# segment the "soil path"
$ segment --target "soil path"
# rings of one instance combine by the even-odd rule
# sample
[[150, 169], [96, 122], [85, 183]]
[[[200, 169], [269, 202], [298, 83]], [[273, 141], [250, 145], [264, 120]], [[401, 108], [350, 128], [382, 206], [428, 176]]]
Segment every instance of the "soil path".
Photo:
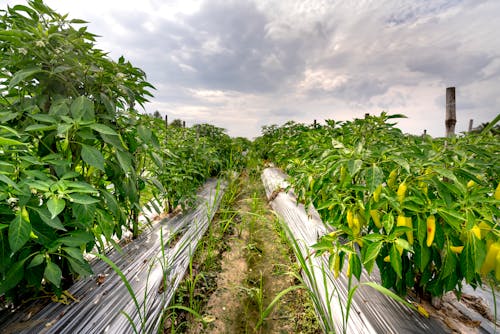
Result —
[[[221, 253], [219, 271], [211, 283], [214, 289], [204, 295], [205, 305], [199, 312], [203, 318], [204, 322], [196, 321], [188, 315], [185, 322], [189, 324], [186, 330], [175, 332], [196, 333], [301, 333], [305, 334], [322, 333], [316, 320], [313, 308], [305, 289], [296, 289], [285, 294], [274, 306], [268, 316], [259, 324], [263, 312], [280, 292], [299, 283], [291, 273], [299, 271], [288, 245], [281, 238], [279, 223], [268, 204], [258, 175], [249, 176], [245, 171], [239, 178], [239, 194], [234, 202], [221, 210], [233, 212], [230, 231], [221, 239], [222, 248], [226, 250]], [[228, 222], [220, 218], [213, 221], [214, 226], [227, 225]]]

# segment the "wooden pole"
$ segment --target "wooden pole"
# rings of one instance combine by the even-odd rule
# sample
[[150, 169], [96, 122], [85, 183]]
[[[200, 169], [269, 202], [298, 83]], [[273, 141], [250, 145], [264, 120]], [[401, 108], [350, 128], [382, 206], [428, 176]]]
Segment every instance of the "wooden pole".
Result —
[[314, 125], [314, 129], [318, 128], [317, 127], [317, 122], [315, 118], [313, 125]]
[[186, 122], [184, 120], [182, 124], [183, 128], [187, 127], [186, 126]]
[[168, 128], [168, 117], [169, 116], [165, 115], [165, 128]]
[[456, 108], [455, 91], [455, 87], [449, 87], [447, 88], [446, 89], [446, 118], [445, 122], [446, 130], [446, 137], [450, 137], [454, 136], [455, 132], [456, 116]]
[[471, 132], [473, 128], [473, 119], [470, 119], [469, 123], [468, 132]]

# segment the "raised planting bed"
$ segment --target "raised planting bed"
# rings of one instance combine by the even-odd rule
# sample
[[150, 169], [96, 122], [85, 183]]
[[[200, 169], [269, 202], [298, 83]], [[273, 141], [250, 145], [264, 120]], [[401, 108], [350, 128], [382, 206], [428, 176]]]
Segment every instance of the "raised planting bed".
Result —
[[204, 184], [197, 196], [197, 202], [193, 209], [172, 218], [165, 218], [155, 222], [142, 233], [140, 237], [122, 247], [122, 253], [112, 249], [107, 255], [107, 261], [112, 261], [125, 277], [127, 284], [107, 262], [100, 260], [94, 261], [92, 265], [94, 275], [76, 282], [68, 291], [66, 298], [70, 304], [58, 302], [47, 302], [45, 298], [26, 303], [20, 307], [13, 310], [9, 309], [0, 312], [0, 333], [7, 333], [153, 333], [157, 332], [161, 324], [161, 312], [171, 302], [173, 295], [184, 275], [198, 243], [208, 226], [218, 208], [225, 184], [212, 178]]
[[[343, 271], [336, 279], [330, 267], [328, 255], [316, 256], [312, 247], [322, 235], [332, 232], [323, 222], [314, 208], [306, 208], [296, 200], [296, 196], [286, 181], [287, 175], [277, 168], [265, 168], [261, 177], [272, 208], [280, 217], [291, 244], [302, 267], [302, 277], [309, 289], [319, 318], [325, 332], [348, 333], [457, 333], [494, 333], [494, 324], [477, 311], [472, 309], [466, 301], [457, 301], [455, 297], [443, 299], [441, 308], [435, 310], [429, 303], [425, 305], [430, 314], [428, 318], [370, 287], [361, 284], [353, 296], [347, 323], [346, 316], [348, 296], [348, 279]], [[478, 289], [473, 292], [473, 300], [485, 304], [487, 308], [493, 309], [493, 300], [491, 292]], [[371, 282], [380, 282], [379, 274], [376, 267], [370, 276], [363, 270], [360, 283]], [[448, 318], [448, 312], [456, 311], [462, 315], [462, 319]], [[415, 303], [410, 297], [405, 297], [407, 302]], [[353, 277], [353, 283], [358, 284], [357, 280]], [[485, 308], [477, 304], [479, 309]], [[465, 319], [466, 323], [460, 322]]]

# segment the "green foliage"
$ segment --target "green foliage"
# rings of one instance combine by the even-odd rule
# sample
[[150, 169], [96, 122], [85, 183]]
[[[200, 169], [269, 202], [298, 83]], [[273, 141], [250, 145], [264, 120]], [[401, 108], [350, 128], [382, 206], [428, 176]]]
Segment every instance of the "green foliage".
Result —
[[143, 71], [133, 66], [122, 57], [115, 62], [94, 46], [94, 35], [89, 33], [81, 20], [72, 20], [51, 10], [40, 0], [30, 0], [27, 6], [17, 5], [0, 12], [0, 160], [0, 293], [11, 299], [26, 292], [53, 291], [58, 294], [76, 277], [90, 274], [92, 270], [82, 255], [97, 246], [101, 252], [104, 248], [102, 237], [111, 242], [114, 235], [120, 237], [124, 229], [131, 229], [136, 237], [139, 232], [138, 219], [143, 195], [165, 198], [171, 207], [190, 197], [205, 178], [218, 173], [228, 164], [230, 149], [223, 150], [218, 146], [221, 142], [231, 148], [232, 142], [228, 136], [218, 132], [197, 141], [194, 129], [166, 129], [163, 120], [139, 114], [134, 107], [146, 102], [152, 88]]
[[[500, 238], [500, 228], [498, 222], [498, 200], [493, 195], [499, 180], [499, 142], [491, 132], [466, 135], [449, 139], [411, 136], [404, 134], [392, 124], [392, 120], [403, 116], [383, 114], [347, 122], [326, 121], [326, 125], [318, 128], [290, 122], [281, 127], [267, 127], [255, 143], [264, 158], [271, 158], [291, 176], [292, 185], [300, 200], [317, 208], [324, 221], [335, 229], [335, 233], [322, 237], [316, 246], [318, 253], [330, 252], [333, 264], [335, 258], [351, 254], [349, 263], [353, 265], [360, 262], [370, 272], [376, 262], [380, 270], [383, 285], [404, 295], [408, 287], [437, 296], [451, 290], [460, 292], [463, 282], [476, 286], [486, 277], [494, 281], [493, 272], [480, 273], [488, 247]], [[426, 220], [431, 214], [436, 216], [436, 235], [430, 247], [426, 246], [427, 229]], [[359, 279], [360, 272], [351, 265], [351, 272]], [[456, 246], [463, 246], [463, 250], [457, 253]], [[379, 217], [377, 224], [373, 217]]]

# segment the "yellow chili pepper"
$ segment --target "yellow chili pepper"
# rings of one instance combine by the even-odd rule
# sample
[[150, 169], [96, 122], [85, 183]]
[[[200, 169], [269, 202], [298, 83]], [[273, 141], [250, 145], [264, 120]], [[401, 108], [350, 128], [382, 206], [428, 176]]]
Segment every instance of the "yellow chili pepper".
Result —
[[396, 169], [390, 172], [388, 179], [387, 184], [390, 188], [393, 188], [394, 185], [396, 180], [397, 175], [397, 171]]
[[412, 229], [411, 231], [407, 231], [406, 233], [407, 239], [411, 246], [414, 242], [413, 233], [413, 226], [411, 217], [406, 217], [406, 226]]
[[497, 253], [496, 260], [495, 277], [497, 281], [500, 281], [500, 251]]
[[491, 271], [495, 269], [495, 273], [496, 275], [496, 270], [498, 266], [497, 261], [498, 254], [500, 253], [500, 242], [493, 242], [489, 247], [484, 261], [482, 266], [480, 270], [481, 274], [486, 275]]
[[364, 244], [363, 239], [359, 238], [356, 238], [355, 241], [360, 247], [363, 247]]
[[481, 239], [481, 232], [480, 228], [476, 225], [474, 225], [471, 229], [470, 231], [479, 239]]
[[404, 181], [398, 186], [397, 195], [398, 200], [401, 204], [404, 200], [406, 195], [407, 187], [406, 183]]
[[380, 220], [380, 214], [378, 210], [370, 210], [370, 215], [374, 222], [374, 223], [378, 229], [382, 228], [382, 226]]
[[352, 255], [352, 253], [349, 253], [348, 257], [348, 261], [346, 273], [347, 277], [351, 277], [351, 268], [350, 263]]
[[385, 262], [390, 262], [390, 256], [388, 255], [383, 259], [384, 261]]
[[500, 200], [500, 181], [497, 186], [494, 194], [494, 198], [497, 200]]
[[373, 198], [375, 202], [379, 202], [380, 198], [380, 196], [382, 189], [382, 185], [379, 185], [375, 190], [373, 193]]
[[429, 318], [429, 316], [430, 316], [428, 312], [421, 304], [415, 303], [416, 307], [417, 307], [417, 311], [423, 316], [427, 318]]
[[355, 214], [353, 220], [353, 228], [352, 226], [353, 234], [355, 235], [359, 235], [361, 229], [361, 225], [360, 218], [358, 214]]
[[339, 277], [340, 261], [340, 256], [338, 253], [334, 255], [334, 277], [337, 278]]
[[480, 230], [481, 239], [483, 239], [491, 230], [491, 229], [490, 225], [484, 222], [480, 222], [478, 225], [478, 226]]
[[426, 223], [427, 227], [427, 241], [426, 243], [427, 247], [431, 247], [432, 244], [434, 239], [435, 235], [436, 228], [435, 219], [434, 215], [430, 215], [427, 219]]
[[426, 195], [428, 195], [428, 187], [427, 183], [426, 183], [423, 181], [419, 181], [418, 186], [423, 192]]
[[339, 180], [341, 184], [343, 184], [345, 180], [346, 176], [346, 170], [345, 166], [341, 166], [340, 171], [340, 180]]
[[353, 210], [347, 210], [346, 218], [348, 225], [348, 226], [351, 230], [353, 227], [353, 221], [354, 215], [352, 211]]
[[450, 250], [455, 253], [458, 254], [460, 254], [463, 250], [464, 246], [450, 246]]
[[402, 255], [403, 251], [403, 247], [402, 247], [398, 245], [396, 245], [396, 249], [397, 249], [400, 256]]
[[398, 215], [397, 220], [397, 227], [402, 226], [406, 226], [406, 217], [402, 215]]
[[471, 180], [467, 182], [467, 188], [472, 188], [475, 184], [476, 183], [472, 180]]

